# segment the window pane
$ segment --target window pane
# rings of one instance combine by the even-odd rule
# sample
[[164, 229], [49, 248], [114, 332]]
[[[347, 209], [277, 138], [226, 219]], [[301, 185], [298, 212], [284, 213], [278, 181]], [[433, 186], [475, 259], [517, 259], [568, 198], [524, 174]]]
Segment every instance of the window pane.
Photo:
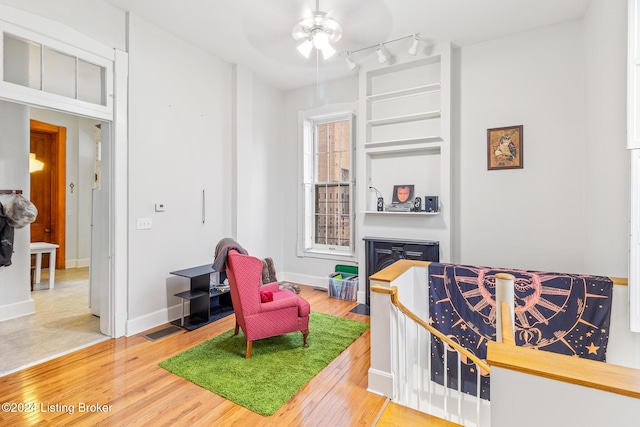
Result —
[[350, 219], [349, 215], [341, 215], [340, 218], [340, 241], [339, 246], [348, 246], [350, 239]]
[[5, 33], [3, 36], [4, 50], [3, 67], [4, 77], [4, 81], [36, 89], [41, 89], [41, 80], [40, 76], [41, 68], [41, 46], [37, 44], [13, 37]]
[[[352, 238], [350, 197], [351, 181], [351, 120], [345, 113], [339, 121], [323, 122], [305, 121], [313, 130], [305, 134], [305, 142], [305, 158], [314, 160], [308, 164], [312, 171], [309, 177], [314, 181], [311, 185], [312, 198], [309, 202], [310, 211], [305, 211], [305, 217], [313, 221], [309, 226], [309, 235], [304, 236], [305, 242], [309, 242], [313, 246], [335, 247], [350, 248]], [[345, 253], [344, 249], [340, 252]]]
[[104, 79], [105, 81], [105, 68], [79, 59], [78, 62], [78, 99], [100, 105], [106, 105], [105, 88]]
[[43, 90], [52, 93], [72, 98], [76, 98], [76, 58], [59, 52], [46, 47], [44, 48], [43, 71]]
[[317, 170], [316, 180], [319, 182], [330, 182], [330, 155], [326, 153], [316, 155], [316, 172]]
[[322, 244], [342, 246], [349, 246], [350, 234], [349, 209], [348, 205], [349, 199], [349, 186], [333, 184], [334, 185], [316, 185], [315, 213], [316, 223], [316, 231], [315, 244]]

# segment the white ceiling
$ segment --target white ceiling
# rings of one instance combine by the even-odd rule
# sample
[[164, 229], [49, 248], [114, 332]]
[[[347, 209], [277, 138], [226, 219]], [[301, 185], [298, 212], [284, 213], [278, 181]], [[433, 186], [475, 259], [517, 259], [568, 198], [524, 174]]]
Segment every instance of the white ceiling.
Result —
[[[297, 42], [291, 37], [291, 30], [300, 19], [310, 16], [316, 5], [315, 0], [105, 0], [121, 9], [129, 11], [226, 61], [247, 67], [266, 82], [283, 91], [314, 84], [319, 80], [331, 80], [344, 77], [350, 74], [342, 57], [336, 55], [325, 62], [312, 54], [310, 59], [303, 58], [296, 50]], [[356, 50], [417, 32], [427, 45], [450, 40], [454, 45], [462, 46], [582, 17], [591, 0], [320, 0], [319, 7], [343, 26], [343, 37], [333, 45], [339, 52]], [[353, 55], [357, 63], [375, 56], [375, 48]], [[397, 49], [407, 50], [410, 40], [388, 44], [387, 48], [392, 52]]]

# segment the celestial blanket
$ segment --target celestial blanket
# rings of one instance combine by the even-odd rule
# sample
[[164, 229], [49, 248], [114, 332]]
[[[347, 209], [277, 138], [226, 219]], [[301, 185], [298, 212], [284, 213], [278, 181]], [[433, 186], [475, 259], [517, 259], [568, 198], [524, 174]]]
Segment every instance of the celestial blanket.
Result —
[[[494, 268], [435, 263], [429, 265], [429, 323], [437, 329], [463, 346], [481, 359], [486, 359], [487, 340], [496, 340], [495, 274], [508, 273], [515, 276], [515, 337], [516, 345], [605, 362], [608, 341], [613, 287], [612, 281], [607, 277]], [[443, 385], [444, 358], [442, 341], [432, 337], [431, 353], [432, 361], [432, 379]], [[463, 392], [476, 395], [476, 381], [475, 364], [464, 364], [461, 375]], [[457, 390], [457, 357], [455, 352], [449, 351], [447, 360], [448, 386]], [[489, 378], [483, 374], [481, 381], [481, 398], [489, 399]]]

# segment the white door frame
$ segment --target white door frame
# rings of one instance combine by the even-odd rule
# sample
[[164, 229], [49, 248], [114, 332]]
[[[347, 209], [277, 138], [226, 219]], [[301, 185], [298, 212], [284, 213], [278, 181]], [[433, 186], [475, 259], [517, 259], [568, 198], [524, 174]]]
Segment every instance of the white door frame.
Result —
[[[111, 123], [112, 165], [110, 181], [111, 195], [109, 216], [109, 258], [110, 262], [108, 288], [102, 289], [101, 300], [101, 332], [113, 338], [125, 335], [127, 316], [127, 278], [128, 264], [127, 231], [127, 211], [128, 117], [127, 104], [128, 56], [126, 52], [111, 48], [76, 32], [72, 32], [64, 25], [36, 15], [6, 6], [0, 4], [0, 27], [18, 31], [28, 39], [66, 47], [69, 51], [103, 58], [109, 65], [107, 77], [107, 96], [112, 98], [108, 103], [108, 109], [93, 109], [71, 99], [8, 83], [2, 81], [2, 69], [0, 65], [0, 99], [21, 104], [73, 114], [101, 120]], [[0, 48], [2, 45], [2, 35], [0, 31]]]

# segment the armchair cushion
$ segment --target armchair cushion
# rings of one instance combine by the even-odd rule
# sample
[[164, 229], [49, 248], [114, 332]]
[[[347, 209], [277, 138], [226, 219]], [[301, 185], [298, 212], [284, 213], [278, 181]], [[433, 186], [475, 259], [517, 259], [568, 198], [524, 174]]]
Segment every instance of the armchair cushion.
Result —
[[269, 291], [260, 291], [260, 294], [261, 302], [264, 303], [273, 301], [273, 292]]

